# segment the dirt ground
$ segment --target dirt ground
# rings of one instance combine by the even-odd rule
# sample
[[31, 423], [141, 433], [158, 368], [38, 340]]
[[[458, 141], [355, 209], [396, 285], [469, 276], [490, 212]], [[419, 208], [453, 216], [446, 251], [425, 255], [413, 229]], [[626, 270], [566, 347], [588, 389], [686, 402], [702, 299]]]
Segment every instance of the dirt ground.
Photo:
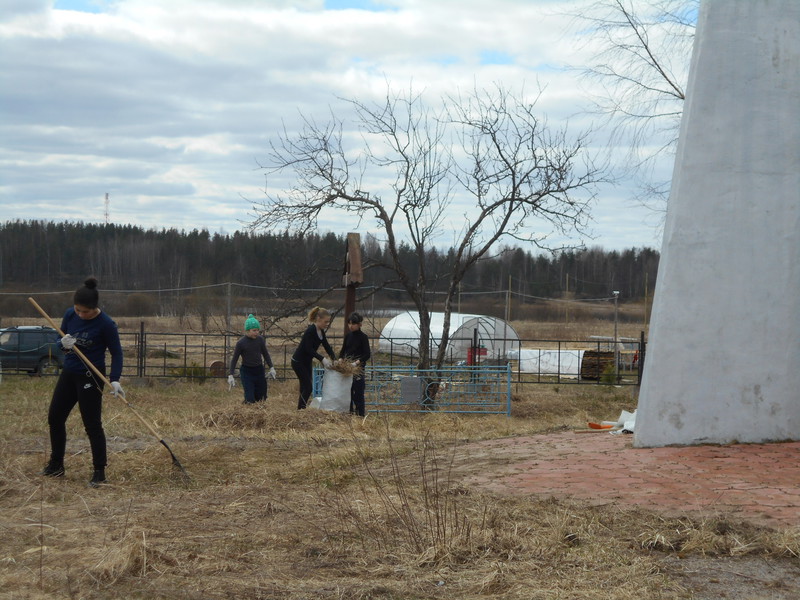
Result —
[[[455, 478], [469, 486], [520, 497], [553, 498], [575, 502], [586, 510], [597, 507], [604, 511], [641, 505], [640, 499], [654, 493], [661, 498], [647, 504], [647, 510], [668, 518], [706, 519], [716, 529], [724, 529], [734, 522], [751, 528], [772, 527], [779, 531], [792, 526], [796, 533], [800, 517], [800, 463], [797, 459], [800, 449], [797, 444], [775, 444], [766, 446], [766, 453], [775, 455], [776, 461], [787, 463], [768, 472], [752, 458], [743, 458], [754, 463], [753, 470], [743, 469], [739, 464], [733, 464], [730, 486], [762, 490], [767, 484], [788, 490], [792, 499], [791, 513], [779, 509], [744, 512], [717, 498], [713, 488], [708, 491], [708, 504], [692, 505], [688, 496], [670, 496], [681, 479], [671, 472], [669, 488], [660, 491], [641, 489], [630, 447], [630, 437], [613, 439], [606, 433], [576, 436], [570, 432], [554, 432], [549, 434], [473, 443], [466, 446], [450, 467]], [[699, 556], [693, 553], [671, 552], [661, 556], [655, 552], [661, 572], [680, 583], [690, 598], [697, 600], [787, 600], [800, 598], [800, 556], [777, 559], [763, 556], [721, 556], [713, 552]], [[688, 483], [702, 475], [702, 460], [710, 452], [716, 452], [729, 461], [739, 448], [680, 448], [684, 458], [679, 465], [691, 471], [685, 478]], [[574, 461], [564, 460], [571, 449], [585, 444], [590, 447]], [[605, 465], [609, 471], [617, 471], [617, 477], [598, 475], [598, 465]], [[642, 468], [653, 471], [657, 467], [652, 461], [645, 461]], [[662, 457], [674, 454], [674, 449], [658, 449]], [[695, 481], [692, 485], [696, 497], [700, 488]], [[520, 479], [520, 472], [528, 476], [524, 483]], [[612, 537], [616, 533], [610, 527], [608, 534]]]

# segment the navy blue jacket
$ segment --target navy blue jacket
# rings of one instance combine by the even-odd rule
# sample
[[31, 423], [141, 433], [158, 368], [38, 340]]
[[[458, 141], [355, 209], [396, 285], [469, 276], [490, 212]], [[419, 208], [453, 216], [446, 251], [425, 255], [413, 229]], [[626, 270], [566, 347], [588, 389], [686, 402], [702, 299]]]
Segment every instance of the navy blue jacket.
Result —
[[[65, 334], [70, 334], [76, 338], [76, 346], [97, 369], [105, 374], [105, 359], [106, 349], [111, 355], [111, 370], [108, 378], [111, 382], [120, 380], [123, 364], [123, 354], [117, 326], [115, 322], [102, 311], [94, 319], [85, 320], [80, 318], [75, 312], [74, 308], [68, 308], [62, 320], [61, 329]], [[68, 352], [65, 357], [63, 368], [67, 371], [73, 373], [84, 373], [88, 369], [76, 353]]]

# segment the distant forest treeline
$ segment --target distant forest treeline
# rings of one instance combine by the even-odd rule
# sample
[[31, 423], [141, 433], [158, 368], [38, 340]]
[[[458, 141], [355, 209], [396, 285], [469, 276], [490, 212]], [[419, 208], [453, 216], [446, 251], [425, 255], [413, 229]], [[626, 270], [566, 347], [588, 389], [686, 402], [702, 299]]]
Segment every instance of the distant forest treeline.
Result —
[[[11, 221], [0, 225], [0, 292], [74, 290], [89, 274], [97, 277], [104, 290], [162, 290], [228, 283], [279, 288], [333, 288], [341, 283], [347, 236], [332, 234], [298, 236], [286, 233], [256, 233], [238, 232], [228, 235], [212, 234], [205, 230], [181, 231], [173, 229], [155, 230], [126, 225], [36, 221]], [[510, 289], [516, 296], [542, 298], [589, 298], [608, 297], [617, 289], [622, 303], [653, 296], [659, 253], [651, 248], [607, 251], [598, 247], [552, 255], [536, 254], [525, 248], [505, 248], [477, 264], [462, 283], [464, 293], [502, 291]], [[379, 286], [395, 278], [382, 264], [386, 248], [374, 236], [362, 235], [362, 260], [365, 266], [365, 286]], [[431, 293], [445, 288], [445, 280], [437, 281], [437, 275], [447, 277], [452, 250], [431, 249], [425, 256]], [[416, 273], [417, 256], [408, 245], [403, 247], [404, 262], [411, 273]]]

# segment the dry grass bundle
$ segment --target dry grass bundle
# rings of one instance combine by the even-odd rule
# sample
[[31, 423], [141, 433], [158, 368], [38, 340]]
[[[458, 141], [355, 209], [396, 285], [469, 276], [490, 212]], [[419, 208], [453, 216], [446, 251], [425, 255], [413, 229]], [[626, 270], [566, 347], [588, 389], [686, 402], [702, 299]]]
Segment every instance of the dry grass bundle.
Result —
[[99, 551], [96, 564], [86, 569], [86, 574], [94, 579], [107, 585], [112, 584], [125, 577], [145, 577], [150, 573], [160, 573], [159, 563], [164, 566], [175, 565], [175, 560], [165, 559], [162, 553], [156, 551], [147, 545], [147, 533], [143, 530], [133, 530], [126, 533], [125, 536]]
[[331, 369], [343, 375], [350, 376], [350, 377], [363, 375], [363, 367], [357, 362], [355, 358], [345, 356], [333, 362]]
[[739, 556], [757, 554], [781, 556], [790, 556], [800, 559], [800, 529], [777, 532], [765, 535], [763, 530], [745, 522], [735, 522], [722, 516], [718, 518], [697, 520], [691, 519], [680, 519], [666, 520], [639, 535], [641, 545], [646, 548], [668, 552], [676, 552], [680, 555], [696, 554], [718, 556]]
[[297, 432], [314, 430], [322, 424], [339, 422], [346, 416], [335, 412], [312, 410], [305, 411], [281, 412], [272, 411], [267, 404], [258, 404], [251, 406], [238, 406], [232, 409], [214, 411], [201, 416], [202, 426], [218, 429], [251, 430], [266, 432], [290, 431]]

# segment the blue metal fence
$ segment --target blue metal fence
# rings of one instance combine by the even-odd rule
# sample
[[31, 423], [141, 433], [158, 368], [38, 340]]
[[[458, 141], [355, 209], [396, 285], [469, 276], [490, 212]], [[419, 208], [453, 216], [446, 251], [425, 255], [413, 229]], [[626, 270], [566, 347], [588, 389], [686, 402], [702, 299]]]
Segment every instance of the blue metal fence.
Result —
[[[472, 366], [462, 365], [433, 369], [421, 370], [411, 366], [373, 365], [365, 369], [367, 411], [380, 412], [432, 412], [511, 415], [511, 394], [512, 372], [509, 364], [493, 366], [485, 365]], [[323, 390], [323, 368], [314, 368], [313, 397], [321, 397]]]

